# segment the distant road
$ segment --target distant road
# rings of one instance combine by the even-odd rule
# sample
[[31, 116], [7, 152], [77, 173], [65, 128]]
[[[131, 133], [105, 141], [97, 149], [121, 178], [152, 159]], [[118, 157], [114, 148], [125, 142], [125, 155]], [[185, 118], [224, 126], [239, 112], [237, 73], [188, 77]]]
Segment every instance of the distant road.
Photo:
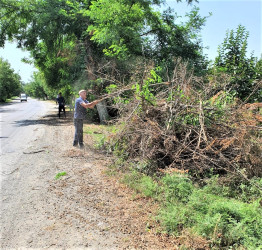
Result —
[[9, 103], [4, 104], [0, 104], [0, 140], [1, 144], [0, 153], [1, 155], [9, 153], [13, 153], [24, 148], [26, 148], [28, 143], [34, 139], [37, 134], [37, 129], [33, 126], [40, 117], [46, 114], [49, 109], [56, 106], [50, 103], [28, 98], [28, 102], [20, 102], [20, 99], [16, 99]]

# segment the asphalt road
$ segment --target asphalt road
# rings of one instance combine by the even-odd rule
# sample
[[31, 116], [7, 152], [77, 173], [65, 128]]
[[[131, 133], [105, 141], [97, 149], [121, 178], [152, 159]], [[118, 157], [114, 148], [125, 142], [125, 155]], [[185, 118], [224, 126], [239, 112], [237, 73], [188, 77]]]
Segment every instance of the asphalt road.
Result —
[[[47, 112], [56, 108], [54, 103], [40, 101], [29, 98], [27, 102], [21, 102], [20, 99], [13, 100], [12, 102], [4, 104], [0, 104], [0, 141], [1, 145], [0, 150], [0, 249], [11, 249], [1, 246], [5, 235], [10, 235], [12, 240], [14, 240], [14, 235], [12, 231], [15, 224], [21, 226], [18, 219], [19, 217], [24, 218], [26, 214], [21, 214], [21, 209], [22, 205], [29, 198], [25, 198], [28, 190], [23, 191], [25, 188], [30, 176], [30, 169], [23, 173], [26, 169], [25, 167], [29, 164], [34, 164], [34, 160], [25, 154], [26, 150], [30, 149], [30, 145], [38, 139], [42, 137], [45, 131], [45, 127], [39, 118], [44, 116]], [[20, 220], [24, 223], [22, 219]]]
[[16, 99], [9, 103], [4, 104], [0, 104], [0, 185], [1, 189], [0, 196], [7, 186], [2, 183], [8, 180], [9, 176], [5, 173], [10, 173], [16, 169], [19, 164], [19, 160], [24, 151], [30, 146], [30, 144], [42, 135], [44, 131], [44, 126], [39, 126], [39, 118], [44, 115], [50, 110], [55, 108], [55, 105], [49, 102], [38, 101], [34, 99], [28, 98], [28, 102], [21, 102], [20, 99]]
[[34, 140], [37, 135], [37, 131], [34, 127], [38, 121], [39, 117], [43, 116], [51, 106], [50, 103], [48, 103], [29, 98], [27, 102], [20, 102], [20, 99], [16, 99], [9, 103], [0, 105], [0, 140], [1, 144], [0, 153], [1, 156], [23, 150], [27, 146], [30, 141]]

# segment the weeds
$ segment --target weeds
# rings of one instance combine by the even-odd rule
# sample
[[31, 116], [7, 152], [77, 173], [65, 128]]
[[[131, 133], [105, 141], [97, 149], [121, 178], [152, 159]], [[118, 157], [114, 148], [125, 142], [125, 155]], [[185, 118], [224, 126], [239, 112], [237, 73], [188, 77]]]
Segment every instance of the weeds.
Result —
[[93, 142], [92, 145], [95, 149], [104, 149], [105, 145], [105, 141], [106, 141], [110, 138], [108, 137], [115, 133], [115, 126], [111, 126], [99, 125], [85, 125], [84, 129], [84, 133], [90, 136]]
[[66, 175], [68, 173], [64, 172], [59, 172], [61, 173], [56, 174], [55, 179], [57, 180], [61, 178], [61, 177]]
[[231, 247], [235, 248], [242, 247], [249, 249], [258, 249], [262, 242], [262, 208], [258, 197], [250, 203], [245, 203], [242, 199], [238, 200], [226, 196], [230, 196], [230, 188], [221, 186], [217, 182], [217, 178], [213, 178], [209, 183], [202, 187], [194, 184], [188, 175], [182, 174], [167, 174], [161, 177], [150, 177], [132, 168], [129, 173], [124, 174], [123, 182], [137, 192], [146, 197], [150, 197], [159, 202], [161, 208], [156, 219], [162, 225], [164, 230], [169, 234], [180, 235], [185, 231], [189, 232], [193, 235], [206, 238], [210, 243], [210, 247], [217, 248], [226, 248]]

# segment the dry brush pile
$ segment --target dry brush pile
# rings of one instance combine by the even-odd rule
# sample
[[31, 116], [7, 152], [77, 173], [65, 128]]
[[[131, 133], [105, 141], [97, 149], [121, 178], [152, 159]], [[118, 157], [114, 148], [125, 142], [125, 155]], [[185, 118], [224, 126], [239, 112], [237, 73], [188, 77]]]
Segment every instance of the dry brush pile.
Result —
[[[195, 76], [187, 70], [187, 65], [178, 61], [171, 78], [168, 82], [160, 83], [155, 71], [145, 70], [141, 79], [129, 92], [128, 100], [132, 92], [131, 101], [127, 101], [124, 91], [118, 91], [114, 98], [115, 102], [114, 107], [118, 109], [122, 116], [120, 122], [122, 127], [113, 139], [115, 145], [124, 152], [127, 158], [132, 161], [148, 162], [157, 169], [176, 169], [183, 171], [190, 172], [193, 176], [202, 178], [208, 173], [218, 174], [222, 175], [227, 174], [247, 179], [256, 176], [261, 177], [262, 173], [262, 130], [261, 126], [262, 120], [262, 103], [246, 104], [237, 99], [225, 90], [230, 78], [224, 74], [210, 76], [208, 80]], [[125, 92], [129, 89], [125, 87]]]

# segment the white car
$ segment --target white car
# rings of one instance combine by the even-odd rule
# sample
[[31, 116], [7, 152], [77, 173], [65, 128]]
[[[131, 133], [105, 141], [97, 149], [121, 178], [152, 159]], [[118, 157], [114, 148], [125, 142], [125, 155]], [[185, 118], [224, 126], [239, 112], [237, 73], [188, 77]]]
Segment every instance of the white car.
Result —
[[23, 101], [27, 101], [27, 95], [25, 94], [21, 94], [20, 97], [21, 103]]

